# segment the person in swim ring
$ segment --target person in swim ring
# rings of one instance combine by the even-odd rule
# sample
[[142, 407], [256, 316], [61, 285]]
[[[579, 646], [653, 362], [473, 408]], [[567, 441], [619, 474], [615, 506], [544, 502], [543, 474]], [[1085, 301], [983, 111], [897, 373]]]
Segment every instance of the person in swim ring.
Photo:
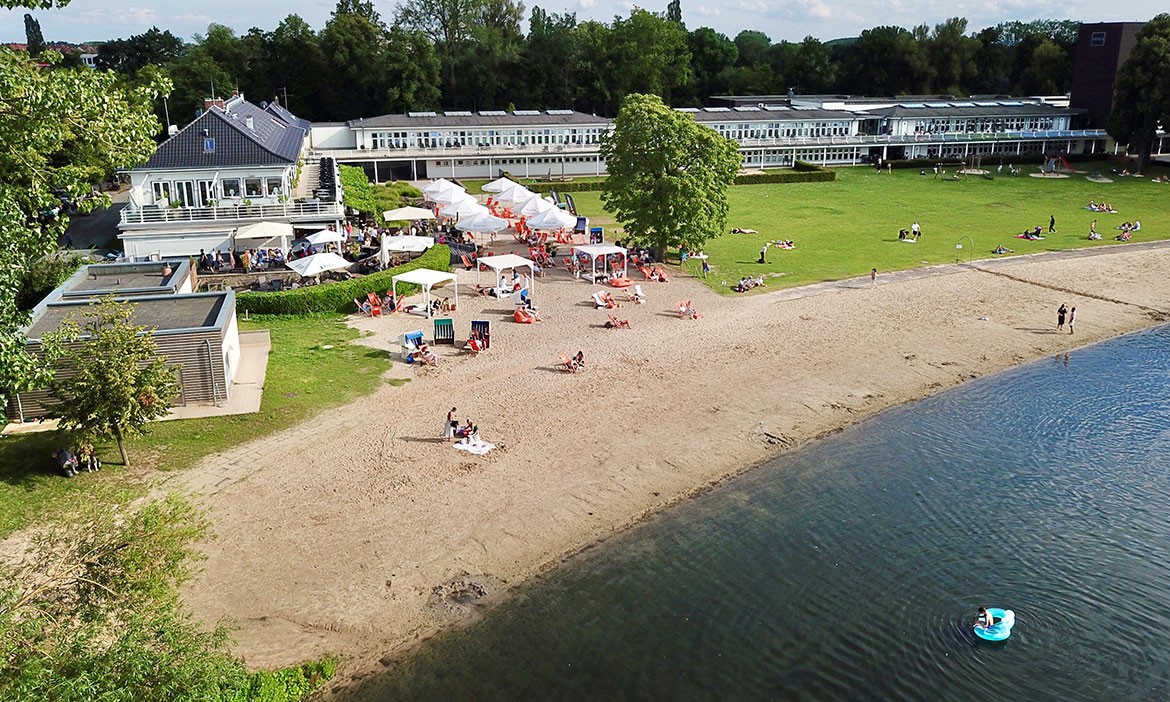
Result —
[[993, 627], [995, 623], [994, 618], [990, 611], [989, 612], [985, 606], [979, 606], [978, 613], [975, 625], [987, 628]]

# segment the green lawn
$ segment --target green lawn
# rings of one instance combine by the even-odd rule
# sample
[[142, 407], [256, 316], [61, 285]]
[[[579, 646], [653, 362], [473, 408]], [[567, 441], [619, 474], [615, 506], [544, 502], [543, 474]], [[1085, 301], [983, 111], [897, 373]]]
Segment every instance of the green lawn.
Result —
[[[1114, 244], [1115, 226], [1126, 220], [1140, 219], [1142, 228], [1133, 241], [1170, 238], [1170, 184], [1150, 182], [1154, 175], [1166, 175], [1165, 169], [1152, 169], [1147, 178], [1117, 178], [1110, 184], [1089, 183], [1082, 175], [1050, 180], [1027, 177], [966, 178], [959, 181], [942, 181], [907, 170], [877, 176], [870, 168], [840, 168], [836, 182], [822, 183], [736, 186], [731, 189], [729, 226], [758, 230], [758, 235], [723, 235], [705, 245], [713, 270], [706, 283], [723, 293], [742, 276], [766, 275], [771, 289], [864, 275], [874, 266], [882, 272], [964, 260], [994, 257], [991, 250], [1001, 244], [1018, 254]], [[578, 208], [596, 226], [606, 226], [608, 239], [621, 238], [613, 218], [602, 210], [599, 192], [573, 193]], [[768, 249], [768, 264], [756, 264], [763, 242], [789, 238], [797, 244], [795, 250]], [[924, 235], [915, 245], [898, 240], [898, 230], [919, 221]], [[1041, 224], [1047, 237], [1044, 241], [1017, 240], [1013, 235]], [[1110, 202], [1120, 214], [1095, 213], [1083, 208], [1091, 200]], [[1104, 239], [1093, 242], [1086, 239], [1093, 218]], [[1050, 214], [1057, 218], [1057, 235], [1046, 233]], [[1108, 170], [1103, 163], [1088, 166], [1092, 169]]]
[[82, 500], [125, 500], [143, 493], [151, 470], [173, 470], [189, 467], [203, 457], [296, 424], [328, 408], [339, 406], [376, 390], [391, 362], [385, 352], [350, 343], [359, 333], [347, 327], [340, 315], [313, 317], [290, 317], [254, 318], [248, 322], [241, 320], [241, 329], [269, 328], [272, 344], [261, 410], [256, 414], [156, 423], [148, 436], [134, 439], [127, 448], [134, 466], [131, 471], [116, 464], [118, 454], [115, 445], [97, 447], [106, 469], [99, 473], [83, 473], [71, 480], [57, 476], [51, 452], [69, 441], [56, 431], [0, 437], [0, 537], [33, 523], [68, 512]]

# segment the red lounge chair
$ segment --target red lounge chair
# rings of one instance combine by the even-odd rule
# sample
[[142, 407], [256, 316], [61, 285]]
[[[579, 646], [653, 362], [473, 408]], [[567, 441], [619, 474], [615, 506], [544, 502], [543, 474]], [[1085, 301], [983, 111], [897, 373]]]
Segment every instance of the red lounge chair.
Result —
[[370, 314], [375, 317], [382, 316], [381, 301], [376, 293], [368, 293], [367, 297], [370, 307]]

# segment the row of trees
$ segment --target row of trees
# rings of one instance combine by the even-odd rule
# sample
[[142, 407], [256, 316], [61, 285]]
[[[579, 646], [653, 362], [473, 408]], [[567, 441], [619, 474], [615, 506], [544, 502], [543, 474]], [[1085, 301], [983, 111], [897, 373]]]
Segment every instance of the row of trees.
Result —
[[708, 27], [687, 30], [678, 0], [673, 0], [662, 15], [637, 8], [608, 22], [578, 21], [573, 13], [560, 14], [533, 7], [525, 34], [521, 25], [525, 7], [519, 0], [413, 0], [399, 5], [388, 23], [369, 0], [341, 0], [320, 32], [296, 15], [287, 16], [272, 32], [254, 28], [242, 35], [215, 23], [191, 44], [158, 29], [100, 46], [98, 65], [133, 76], [164, 68], [176, 84], [169, 104], [176, 122], [185, 123], [209, 93], [239, 89], [255, 100], [281, 98], [296, 114], [311, 120], [335, 120], [423, 109], [569, 108], [613, 116], [625, 94], [655, 94], [671, 105], [702, 105], [711, 94], [837, 93], [884, 94], [945, 93], [960, 95], [987, 93], [1057, 94], [1069, 90], [1077, 21], [1010, 22], [969, 33], [966, 19], [954, 18], [934, 27], [874, 27], [853, 38], [824, 42], [810, 36], [800, 42], [774, 41], [758, 30], [744, 30], [732, 39]]

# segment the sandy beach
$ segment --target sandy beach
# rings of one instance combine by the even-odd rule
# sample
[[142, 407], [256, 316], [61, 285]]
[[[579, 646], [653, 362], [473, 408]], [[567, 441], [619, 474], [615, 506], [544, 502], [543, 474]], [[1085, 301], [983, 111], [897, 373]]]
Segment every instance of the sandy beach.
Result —
[[[207, 546], [203, 574], [184, 590], [187, 601], [205, 622], [234, 621], [237, 652], [253, 667], [275, 667], [333, 654], [343, 658], [334, 691], [379, 665], [378, 660], [447, 625], [463, 621], [519, 583], [654, 512], [782, 452], [889, 408], [1028, 361], [1047, 358], [1170, 319], [1170, 246], [1138, 246], [1007, 259], [878, 276], [876, 289], [868, 278], [750, 296], [720, 297], [686, 275], [665, 284], [642, 281], [646, 304], [626, 303], [614, 313], [631, 321], [632, 330], [604, 329], [605, 313], [588, 301], [596, 287], [557, 269], [537, 280], [534, 297], [546, 321], [529, 327], [512, 322], [510, 302], [474, 296], [475, 272], [462, 272], [456, 333], [466, 338], [470, 319], [492, 320], [492, 349], [476, 356], [439, 346], [440, 366], [426, 373], [397, 363], [389, 375], [410, 379], [289, 430], [213, 457], [163, 486], [202, 496], [218, 538]], [[483, 458], [470, 456], [440, 439], [442, 421], [451, 406], [480, 425], [483, 438], [499, 447]], [[361, 342], [396, 352], [403, 331], [430, 328], [426, 319], [400, 315], [353, 319], [353, 325], [370, 333]], [[1056, 308], [1063, 303], [1077, 308], [1076, 334], [1056, 333]], [[555, 368], [559, 353], [585, 353], [588, 370], [571, 375]], [[679, 319], [676, 303], [688, 297], [705, 316], [700, 320]]]

